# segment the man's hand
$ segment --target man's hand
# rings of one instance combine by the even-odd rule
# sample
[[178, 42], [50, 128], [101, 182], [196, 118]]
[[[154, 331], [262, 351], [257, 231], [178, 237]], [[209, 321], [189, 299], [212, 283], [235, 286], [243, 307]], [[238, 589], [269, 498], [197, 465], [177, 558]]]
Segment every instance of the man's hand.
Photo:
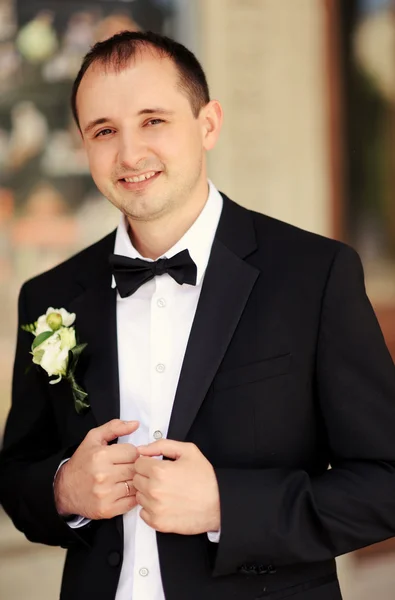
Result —
[[[137, 446], [137, 451], [141, 456], [135, 462], [135, 474], [133, 484], [136, 490], [137, 503], [143, 507], [139, 515], [146, 523], [157, 531], [191, 535], [220, 529], [220, 504], [217, 480], [212, 466], [200, 451], [194, 444], [174, 441], [165, 439], [145, 446]], [[159, 460], [153, 457], [162, 455], [175, 460], [174, 462]]]
[[135, 473], [134, 463], [138, 455], [135, 446], [131, 444], [120, 444], [108, 445], [108, 443], [118, 437], [130, 434], [137, 430], [140, 424], [136, 421], [127, 422], [115, 419], [99, 427], [90, 430], [69, 461], [63, 465], [58, 472], [55, 480], [54, 489], [56, 506], [60, 515], [64, 516], [72, 514], [78, 515], [91, 519], [108, 519], [126, 513], [136, 506], [135, 490], [132, 481]]

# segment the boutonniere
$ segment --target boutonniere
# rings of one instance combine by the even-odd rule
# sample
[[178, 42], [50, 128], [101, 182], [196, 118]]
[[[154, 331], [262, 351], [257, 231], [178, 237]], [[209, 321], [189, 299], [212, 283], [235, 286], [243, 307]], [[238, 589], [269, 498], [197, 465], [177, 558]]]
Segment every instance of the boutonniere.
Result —
[[88, 394], [77, 384], [74, 374], [80, 356], [87, 344], [77, 344], [75, 329], [73, 325], [75, 321], [76, 314], [67, 312], [64, 308], [56, 309], [50, 306], [45, 314], [40, 316], [34, 324], [22, 325], [22, 329], [31, 333], [35, 336], [31, 349], [33, 363], [42, 367], [50, 377], [57, 376], [48, 383], [57, 385], [63, 377], [70, 383], [73, 395], [76, 412], [80, 415], [84, 409], [89, 408], [89, 404], [86, 400]]

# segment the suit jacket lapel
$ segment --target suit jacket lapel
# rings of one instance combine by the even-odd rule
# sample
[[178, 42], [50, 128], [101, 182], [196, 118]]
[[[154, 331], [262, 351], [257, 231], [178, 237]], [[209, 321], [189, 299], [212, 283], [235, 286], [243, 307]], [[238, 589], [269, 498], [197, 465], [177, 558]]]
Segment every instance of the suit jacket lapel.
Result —
[[203, 401], [227, 349], [259, 273], [258, 269], [242, 260], [256, 249], [256, 242], [251, 215], [244, 209], [224, 197], [224, 206], [208, 264], [196, 313], [186, 351], [175, 398], [168, 433], [168, 439], [184, 440]]
[[[256, 249], [256, 239], [251, 214], [224, 196], [224, 206], [210, 256], [196, 313], [186, 351], [171, 416], [168, 435], [170, 439], [184, 440], [202, 403], [229, 344], [259, 273], [258, 269], [243, 260]], [[84, 291], [70, 303], [69, 310], [76, 313], [76, 329], [79, 342], [88, 344], [81, 357], [76, 376], [78, 383], [89, 393], [88, 400], [99, 425], [119, 416], [120, 412], [116, 311], [116, 290], [111, 288], [111, 270], [108, 263], [108, 256], [114, 250], [115, 232], [103, 240], [97, 247], [95, 258], [85, 265], [81, 264], [79, 281]]]
[[104, 240], [98, 247], [95, 262], [91, 259], [91, 264], [86, 266], [86, 270], [81, 269], [80, 284], [86, 289], [70, 303], [70, 310], [76, 313], [76, 330], [79, 342], [88, 344], [81, 356], [76, 375], [77, 382], [88, 392], [88, 401], [99, 425], [119, 416], [120, 411], [117, 343], [116, 312], [116, 290], [111, 288], [111, 272], [108, 262], [108, 256], [113, 251], [115, 237], [114, 232]]

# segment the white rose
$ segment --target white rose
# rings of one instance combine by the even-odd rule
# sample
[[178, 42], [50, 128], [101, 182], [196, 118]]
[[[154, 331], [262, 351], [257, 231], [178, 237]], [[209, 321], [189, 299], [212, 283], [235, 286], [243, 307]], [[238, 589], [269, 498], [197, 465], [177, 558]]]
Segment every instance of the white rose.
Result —
[[63, 308], [57, 309], [52, 309], [52, 308], [47, 310], [47, 316], [52, 312], [58, 313], [60, 314], [62, 318], [62, 322], [63, 326], [68, 327], [70, 327], [74, 322], [76, 318], [76, 314], [74, 313], [70, 313]]
[[61, 317], [62, 321], [61, 325], [65, 327], [70, 327], [74, 322], [76, 317], [75, 313], [70, 313], [63, 308], [56, 309], [58, 308], [49, 307], [46, 312], [46, 314], [39, 317], [36, 328], [33, 334], [36, 336], [46, 331], [52, 331], [52, 329], [48, 323], [47, 319], [52, 313], [59, 314]]
[[49, 383], [58, 383], [62, 377], [66, 375], [68, 364], [68, 355], [69, 349], [66, 347], [62, 349], [62, 341], [58, 331], [42, 343], [33, 349], [33, 362], [40, 365], [48, 374], [50, 376], [57, 375], [58, 379]]
[[44, 332], [48, 331], [52, 331], [46, 320], [46, 315], [43, 315], [38, 318], [36, 328], [33, 335], [37, 336]]
[[61, 344], [61, 350], [65, 349], [70, 350], [77, 345], [75, 331], [74, 327], [63, 327], [57, 332], [60, 338]]

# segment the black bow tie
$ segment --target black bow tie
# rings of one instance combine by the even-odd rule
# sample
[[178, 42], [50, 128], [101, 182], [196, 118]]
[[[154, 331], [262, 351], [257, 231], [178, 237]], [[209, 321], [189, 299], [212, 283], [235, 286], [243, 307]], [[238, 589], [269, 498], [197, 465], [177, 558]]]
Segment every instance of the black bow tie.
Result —
[[181, 285], [185, 283], [192, 285], [196, 285], [197, 273], [197, 268], [187, 249], [169, 259], [163, 258], [153, 262], [143, 260], [138, 258], [134, 259], [119, 255], [114, 254], [110, 255], [109, 260], [113, 273], [118, 291], [122, 298], [130, 296], [142, 285], [156, 276], [166, 273], [173, 277], [176, 282]]

